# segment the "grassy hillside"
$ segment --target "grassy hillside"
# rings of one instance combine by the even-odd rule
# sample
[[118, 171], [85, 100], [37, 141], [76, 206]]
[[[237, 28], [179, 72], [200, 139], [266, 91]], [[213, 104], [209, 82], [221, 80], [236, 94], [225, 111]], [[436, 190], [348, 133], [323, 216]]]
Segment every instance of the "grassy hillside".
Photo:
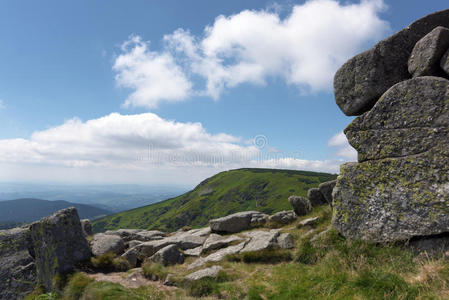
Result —
[[20, 199], [4, 201], [0, 201], [0, 227], [5, 227], [9, 224], [13, 227], [22, 222], [32, 222], [40, 219], [43, 217], [50, 215], [59, 210], [73, 206], [77, 208], [80, 218], [93, 218], [109, 214], [112, 212], [94, 206], [69, 202], [60, 200], [55, 201], [41, 200], [43, 199], [23, 198], [25, 199]]
[[186, 225], [197, 227], [206, 225], [210, 219], [225, 216], [236, 212], [248, 210], [256, 210], [270, 214], [278, 211], [292, 209], [287, 200], [291, 194], [306, 196], [308, 189], [319, 185], [320, 183], [335, 179], [336, 175], [321, 173], [301, 171], [266, 169], [239, 169], [220, 173], [203, 181], [193, 190], [180, 196], [158, 203], [108, 216], [97, 220], [93, 223], [94, 231], [99, 232], [111, 229], [128, 228], [157, 229], [165, 231], [174, 231]]

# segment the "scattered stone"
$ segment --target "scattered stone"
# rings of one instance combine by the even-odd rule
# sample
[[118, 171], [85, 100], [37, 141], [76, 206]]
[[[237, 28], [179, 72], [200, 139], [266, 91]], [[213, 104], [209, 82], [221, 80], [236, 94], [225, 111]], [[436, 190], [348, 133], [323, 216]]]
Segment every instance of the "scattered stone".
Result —
[[30, 225], [31, 237], [34, 249], [37, 274], [39, 281], [47, 290], [51, 291], [54, 289], [53, 284], [53, 278], [59, 274], [65, 274], [73, 270], [76, 263], [90, 259], [91, 253], [88, 243], [83, 234], [79, 217], [76, 209], [73, 207], [61, 210]]
[[150, 260], [156, 263], [159, 263], [165, 266], [176, 264], [181, 264], [184, 262], [184, 258], [183, 254], [179, 251], [179, 249], [177, 245], [169, 245], [159, 250], [152, 256], [151, 256]]
[[298, 228], [308, 226], [312, 227], [315, 226], [319, 219], [319, 217], [312, 217], [314, 218], [309, 218], [304, 220], [300, 222], [299, 221]]
[[437, 26], [449, 27], [449, 10], [444, 10], [427, 16], [417, 21], [390, 37], [376, 44], [373, 48], [358, 55], [346, 62], [337, 72], [334, 78], [334, 90], [336, 102], [342, 111], [347, 115], [359, 115], [371, 109], [383, 93], [398, 82], [409, 79], [408, 65], [408, 61], [415, 44], [422, 38]]
[[205, 278], [216, 278], [221, 270], [224, 269], [220, 266], [214, 266], [200, 270], [197, 271], [186, 276], [185, 279], [187, 281], [196, 281]]
[[250, 221], [250, 226], [251, 228], [264, 226], [266, 223], [269, 217], [267, 214], [264, 214], [261, 213], [257, 214], [253, 214]]
[[203, 248], [204, 247], [200, 246], [199, 247], [191, 249], [188, 249], [184, 251], [184, 254], [187, 256], [199, 257], [201, 255]]
[[188, 269], [192, 269], [203, 265], [208, 262], [217, 262], [222, 260], [228, 255], [237, 253], [244, 248], [246, 242], [243, 242], [239, 244], [234, 246], [230, 246], [226, 248], [221, 249], [211, 254], [204, 258], [202, 257], [198, 258], [198, 259], [188, 266]]
[[255, 222], [265, 218], [266, 215], [256, 211], [244, 211], [246, 212], [241, 212], [226, 216], [221, 218], [215, 219], [210, 220], [210, 227], [213, 232], [223, 233], [221, 232], [229, 233], [236, 233], [245, 230], [251, 229], [252, 220], [254, 220], [253, 224]]
[[292, 206], [297, 216], [301, 216], [306, 215], [312, 210], [312, 206], [309, 200], [310, 199], [308, 199], [304, 197], [291, 195], [288, 199], [289, 202]]
[[88, 219], [84, 219], [80, 221], [81, 223], [82, 230], [84, 235], [87, 237], [87, 236], [91, 236], [93, 234], [92, 230], [92, 226], [90, 220]]
[[203, 245], [202, 248], [202, 253], [207, 252], [218, 249], [226, 247], [233, 243], [240, 242], [243, 240], [243, 239], [235, 235], [232, 235], [228, 237], [224, 237], [220, 235], [216, 234], [211, 234], [206, 240]]
[[414, 47], [408, 62], [408, 72], [414, 76], [412, 77], [425, 76], [438, 76], [442, 74], [440, 67], [440, 63], [441, 59], [449, 47], [449, 29], [441, 26], [438, 26], [418, 41]]
[[297, 216], [293, 210], [289, 210], [291, 211], [281, 211], [274, 214], [269, 217], [269, 221], [273, 223], [282, 224], [280, 225], [285, 225], [289, 224], [293, 222], [297, 219]]
[[137, 251], [134, 249], [136, 248], [134, 248], [127, 250], [123, 255], [122, 253], [121, 257], [126, 259], [130, 264], [131, 268], [135, 268], [137, 265], [138, 260], [137, 257]]
[[109, 252], [113, 253], [117, 255], [121, 255], [125, 249], [125, 245], [123, 241], [119, 236], [113, 235], [108, 235], [101, 233], [99, 233], [94, 235], [92, 240], [90, 244], [91, 244], [92, 254], [95, 256], [100, 256]]
[[183, 250], [191, 249], [196, 248], [202, 245], [206, 239], [206, 237], [204, 236], [192, 235], [187, 232], [178, 232], [174, 235], [166, 238], [161, 241], [164, 241], [171, 242], [174, 244], [178, 244], [179, 247]]
[[142, 241], [132, 240], [128, 242], [128, 248], [132, 248], [143, 243]]
[[290, 249], [294, 248], [294, 244], [292, 236], [290, 233], [283, 233], [282, 235], [281, 233], [277, 239], [278, 246], [283, 249]]
[[440, 62], [440, 66], [442, 69], [446, 74], [447, 75], [449, 75], [449, 48], [444, 55]]
[[154, 230], [149, 231], [140, 229], [120, 229], [115, 231], [113, 230], [109, 230], [105, 232], [105, 234], [110, 235], [116, 235], [120, 236], [123, 240], [124, 242], [128, 242], [132, 240], [136, 240], [144, 242], [163, 239], [166, 235], [166, 234], [160, 231]]
[[143, 243], [133, 247], [128, 250], [125, 254], [130, 255], [133, 251], [136, 256], [138, 262], [142, 262], [145, 258], [150, 257], [158, 251], [166, 246], [176, 244], [176, 241], [172, 240], [164, 239], [163, 240], [159, 240], [144, 242]]
[[308, 197], [312, 207], [319, 206], [327, 203], [326, 199], [325, 198], [319, 189], [320, 188], [312, 188], [308, 190]]
[[204, 237], [209, 235], [211, 232], [211, 228], [209, 227], [204, 227], [206, 228], [197, 229], [193, 229], [187, 232], [188, 233], [191, 235]]
[[262, 231], [259, 230], [255, 231], [245, 232], [243, 235], [251, 239], [240, 252], [240, 253], [252, 251], [257, 251], [276, 248], [277, 242], [277, 238], [279, 235], [279, 230]]
[[0, 299], [22, 299], [33, 290], [36, 283], [36, 272], [33, 258], [30, 254], [31, 240], [28, 228], [13, 228], [15, 229], [4, 230], [0, 230]]
[[318, 188], [326, 200], [328, 204], [332, 207], [332, 192], [334, 187], [335, 187], [337, 180], [333, 180], [331, 181], [325, 182], [320, 184]]

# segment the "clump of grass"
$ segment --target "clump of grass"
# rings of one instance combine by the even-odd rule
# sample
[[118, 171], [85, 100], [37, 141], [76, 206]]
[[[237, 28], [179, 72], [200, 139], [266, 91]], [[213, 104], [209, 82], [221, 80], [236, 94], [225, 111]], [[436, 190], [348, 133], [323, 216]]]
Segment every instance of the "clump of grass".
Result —
[[25, 300], [33, 300], [37, 298], [39, 296], [45, 294], [45, 287], [44, 289], [43, 285], [39, 284], [40, 285], [37, 285], [33, 291], [25, 297]]
[[131, 266], [128, 261], [124, 258], [120, 257], [115, 257], [117, 256], [113, 253], [109, 252], [104, 254], [97, 257], [92, 257], [91, 260], [92, 265], [96, 268], [104, 272], [106, 272], [121, 271], [121, 272], [129, 270]]
[[208, 296], [212, 294], [219, 294], [219, 291], [218, 284], [214, 279], [210, 278], [202, 278], [204, 279], [197, 280], [189, 283], [186, 287], [188, 294], [193, 297], [201, 297]]
[[233, 254], [227, 255], [226, 260], [230, 262], [258, 263], [274, 263], [287, 262], [293, 259], [290, 251], [284, 250], [263, 250], [259, 251], [254, 251], [246, 252], [239, 254]]
[[94, 280], [82, 273], [75, 273], [70, 277], [68, 282], [64, 290], [63, 295], [63, 299], [66, 300], [75, 300], [80, 299], [84, 291], [88, 285], [94, 281]]
[[145, 260], [143, 264], [142, 265], [142, 271], [145, 277], [149, 278], [148, 279], [156, 281], [157, 280], [165, 280], [168, 274], [168, 271], [166, 267], [159, 263], [154, 263], [149, 260]]

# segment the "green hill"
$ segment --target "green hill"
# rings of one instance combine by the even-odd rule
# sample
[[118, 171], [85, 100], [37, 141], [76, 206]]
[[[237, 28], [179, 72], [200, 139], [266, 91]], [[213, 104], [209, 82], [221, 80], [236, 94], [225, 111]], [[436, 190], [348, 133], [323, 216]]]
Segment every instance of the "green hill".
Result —
[[306, 196], [308, 188], [317, 187], [320, 183], [335, 179], [337, 175], [322, 173], [302, 171], [267, 169], [238, 169], [220, 173], [203, 181], [193, 190], [177, 197], [154, 204], [115, 214], [95, 220], [93, 224], [94, 232], [101, 232], [107, 230], [115, 230], [121, 228], [157, 229], [165, 231], [174, 231], [184, 226], [200, 227], [206, 225], [210, 219], [225, 216], [239, 211], [256, 210], [269, 214], [279, 211], [292, 209], [287, 200], [291, 194]]

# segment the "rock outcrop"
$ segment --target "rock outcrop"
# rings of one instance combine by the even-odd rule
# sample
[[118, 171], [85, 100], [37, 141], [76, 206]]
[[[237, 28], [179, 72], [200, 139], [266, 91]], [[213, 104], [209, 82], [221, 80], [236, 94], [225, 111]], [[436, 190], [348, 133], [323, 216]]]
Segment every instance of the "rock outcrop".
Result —
[[327, 203], [327, 202], [324, 196], [321, 192], [319, 188], [312, 188], [308, 190], [308, 194], [307, 196], [312, 206], [313, 207], [322, 205]]
[[196, 281], [205, 278], [216, 278], [221, 270], [224, 269], [220, 266], [213, 266], [211, 267], [199, 270], [186, 276], [185, 279], [187, 281]]
[[289, 224], [293, 222], [297, 219], [297, 216], [294, 211], [290, 210], [291, 211], [281, 211], [274, 214], [270, 216], [268, 220], [272, 223], [276, 223], [281, 225], [285, 225]]
[[165, 247], [159, 250], [150, 258], [153, 262], [162, 264], [162, 265], [166, 266], [176, 264], [181, 264], [184, 262], [184, 258], [183, 254], [179, 251], [179, 247], [177, 245], [173, 244]]
[[90, 244], [91, 244], [92, 254], [95, 256], [99, 256], [105, 254], [109, 252], [114, 254], [119, 255], [123, 253], [125, 249], [125, 245], [121, 237], [116, 235], [108, 235], [101, 233], [94, 235], [92, 240]]
[[[358, 163], [348, 163], [341, 166], [340, 174], [333, 192], [333, 203], [334, 209], [333, 224], [345, 237], [380, 242], [407, 240], [414, 237], [438, 235], [449, 231], [449, 81], [445, 78], [421, 75], [433, 75], [444, 74], [440, 66], [449, 47], [449, 29], [437, 26], [449, 26], [449, 10], [425, 17], [377, 45], [372, 49], [351, 59], [335, 76], [335, 93], [337, 102], [346, 114], [364, 113], [355, 119], [345, 130], [349, 143], [358, 151]], [[353, 105], [360, 108], [355, 110], [347, 108]]]
[[333, 190], [336, 184], [337, 180], [334, 180], [326, 182], [320, 184], [318, 188], [326, 200], [327, 203], [331, 206], [332, 206], [332, 199], [333, 201], [332, 194]]
[[15, 228], [8, 230], [0, 230], [0, 299], [19, 299], [23, 298], [33, 290], [36, 283], [36, 274], [34, 260], [30, 253], [31, 240], [30, 233], [28, 228]]
[[74, 207], [61, 210], [52, 215], [30, 225], [31, 239], [34, 250], [37, 275], [39, 282], [48, 290], [54, 290], [53, 281], [54, 277], [58, 275], [62, 275], [72, 271], [77, 263], [90, 259], [91, 253], [88, 243], [83, 234], [79, 217], [76, 209]]
[[297, 216], [302, 216], [307, 214], [312, 210], [312, 206], [309, 199], [308, 199], [304, 197], [291, 195], [288, 199], [289, 202], [293, 208]]
[[268, 219], [268, 215], [266, 215], [256, 211], [247, 211], [245, 212], [241, 212], [230, 215], [220, 218], [210, 220], [210, 227], [212, 232], [225, 233], [235, 233], [250, 229], [253, 227], [258, 226], [264, 223]]

